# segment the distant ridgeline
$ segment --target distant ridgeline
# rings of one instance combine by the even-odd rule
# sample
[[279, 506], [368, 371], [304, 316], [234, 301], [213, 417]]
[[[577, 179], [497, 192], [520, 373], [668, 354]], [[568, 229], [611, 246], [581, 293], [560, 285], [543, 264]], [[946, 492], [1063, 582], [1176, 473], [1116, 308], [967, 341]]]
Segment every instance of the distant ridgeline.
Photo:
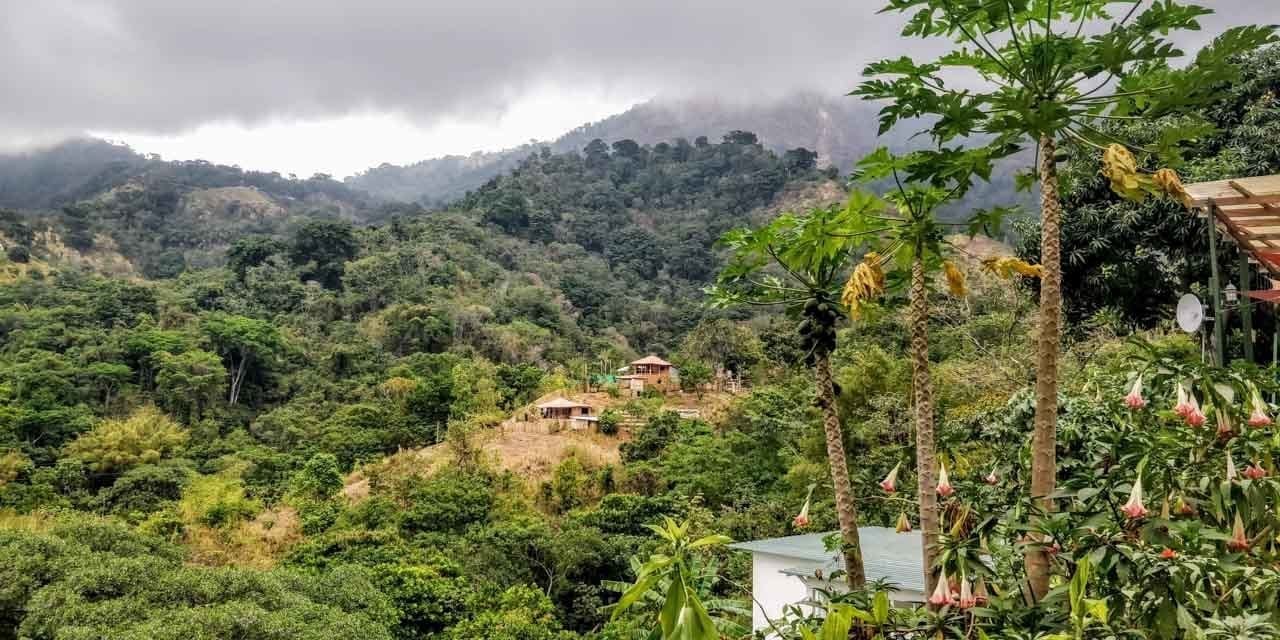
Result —
[[105, 271], [126, 270], [149, 277], [172, 277], [187, 268], [219, 265], [232, 240], [247, 233], [281, 234], [302, 219], [338, 218], [361, 222], [377, 218], [369, 197], [321, 174], [304, 180], [199, 161], [169, 162], [135, 153], [130, 148], [98, 140], [73, 140], [45, 150], [0, 156], [0, 211], [0, 241], [8, 247], [25, 246], [36, 256], [82, 261], [91, 266], [115, 265]]
[[608, 144], [629, 139], [645, 146], [720, 134], [738, 129], [756, 133], [762, 146], [778, 154], [800, 147], [816, 152], [819, 168], [831, 166], [846, 174], [856, 159], [879, 144], [876, 140], [875, 106], [843, 96], [828, 96], [812, 92], [801, 92], [748, 104], [709, 98], [657, 99], [633, 106], [624, 112], [576, 128], [549, 142], [528, 144], [501, 151], [435, 158], [403, 166], [384, 164], [348, 178], [345, 183], [378, 196], [433, 205], [452, 202], [496, 176], [506, 173], [545, 146], [555, 153], [580, 152], [596, 138]]
[[[734, 130], [717, 142], [703, 137], [644, 146], [630, 140], [589, 142], [581, 152], [530, 154], [507, 174], [492, 179], [443, 211], [430, 212], [419, 205], [378, 200], [321, 175], [300, 179], [201, 162], [167, 162], [100, 141], [75, 141], [41, 152], [0, 158], [0, 239], [12, 263], [36, 262], [80, 267], [108, 275], [161, 279], [226, 265], [241, 284], [264, 280], [255, 295], [277, 297], [263, 309], [292, 313], [305, 295], [264, 282], [284, 277], [348, 294], [359, 311], [374, 310], [395, 302], [465, 298], [471, 286], [510, 288], [508, 305], [528, 312], [543, 329], [563, 329], [563, 312], [584, 328], [616, 327], [636, 349], [669, 344], [704, 316], [701, 292], [718, 265], [713, 243], [724, 231], [771, 215], [780, 208], [841, 199], [842, 187], [817, 166], [817, 153], [802, 148], [776, 153], [764, 148], [753, 133]], [[423, 278], [430, 292], [399, 278]]]
[[455, 209], [479, 212], [483, 220], [521, 237], [548, 242], [570, 242], [606, 256], [614, 266], [627, 265], [650, 278], [664, 268], [677, 277], [699, 281], [709, 275], [710, 255], [706, 249], [722, 232], [745, 223], [744, 214], [772, 203], [788, 184], [828, 180], [835, 176], [817, 170], [815, 153], [804, 148], [789, 150], [780, 156], [761, 147], [754, 133], [734, 130], [716, 144], [704, 137], [642, 146], [631, 140], [621, 140], [609, 145], [598, 139], [587, 144], [583, 153], [556, 154], [546, 149], [526, 159], [510, 173], [493, 179], [455, 204]]

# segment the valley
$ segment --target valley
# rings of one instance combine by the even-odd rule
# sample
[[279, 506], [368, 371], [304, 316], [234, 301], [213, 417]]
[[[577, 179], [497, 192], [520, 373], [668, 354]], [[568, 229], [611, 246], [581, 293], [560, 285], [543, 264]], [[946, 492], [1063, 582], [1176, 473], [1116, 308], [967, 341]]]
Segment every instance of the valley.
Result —
[[[1107, 75], [1092, 60], [1111, 54], [1125, 92], [1029, 91], [1020, 85], [985, 94], [934, 78], [956, 64], [987, 78], [1010, 72], [964, 55], [934, 65], [896, 59], [873, 64], [850, 98], [803, 92], [745, 104], [707, 98], [656, 99], [543, 144], [372, 169], [340, 181], [163, 158], [87, 137], [0, 158], [0, 640], [323, 640], [879, 640], [1280, 638], [1276, 397], [1269, 233], [1280, 161], [1280, 47], [1265, 27], [1232, 32], [1178, 68], [1160, 38], [1131, 58], [1129, 27], [1044, 37], [1034, 14], [1051, 6], [1008, 6], [1056, 81]], [[1170, 314], [1184, 293], [1202, 298], [1214, 324], [1187, 328]], [[1183, 15], [1163, 3], [1140, 15], [1154, 33], [1187, 29]], [[1037, 118], [1061, 118], [1053, 144], [1041, 145]], [[1003, 18], [977, 17], [975, 27], [1004, 32]]]

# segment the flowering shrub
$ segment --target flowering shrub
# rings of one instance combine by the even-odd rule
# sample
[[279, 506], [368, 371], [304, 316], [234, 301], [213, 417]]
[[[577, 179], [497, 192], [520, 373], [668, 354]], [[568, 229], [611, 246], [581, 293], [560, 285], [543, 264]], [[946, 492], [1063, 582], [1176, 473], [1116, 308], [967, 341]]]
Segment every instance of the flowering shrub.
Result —
[[[975, 437], [994, 442], [992, 466], [963, 474], [938, 474], [943, 527], [938, 549], [937, 588], [927, 595], [929, 608], [897, 609], [870, 633], [886, 639], [919, 637], [1065, 640], [1073, 638], [1280, 638], [1276, 603], [1280, 595], [1280, 488], [1275, 465], [1280, 455], [1280, 433], [1272, 424], [1273, 406], [1266, 400], [1278, 391], [1274, 375], [1245, 365], [1226, 369], [1203, 365], [1173, 347], [1134, 342], [1136, 357], [1125, 362], [1125, 370], [1105, 373], [1090, 386], [1094, 398], [1065, 398], [1059, 430], [1059, 490], [1054, 495], [1057, 510], [1038, 518], [1027, 490], [1031, 404], [1026, 394], [1016, 395]], [[1047, 547], [1055, 575], [1051, 594], [1032, 606], [1021, 558], [1027, 544]], [[868, 621], [873, 591], [833, 596], [833, 603], [851, 606], [854, 619]], [[896, 488], [892, 472], [877, 489], [882, 493]]]
[[[1058, 508], [1032, 536], [1020, 536], [1024, 522], [1018, 502], [1008, 503], [1006, 521], [994, 528], [1011, 544], [1048, 544], [1060, 585], [1042, 604], [1038, 623], [1014, 613], [1012, 601], [975, 611], [975, 618], [991, 637], [1021, 637], [1019, 627], [1071, 633], [1062, 637], [1201, 637], [1215, 633], [1213, 622], [1229, 618], [1250, 619], [1252, 638], [1276, 633], [1280, 551], [1278, 547], [1280, 488], [1274, 473], [1280, 433], [1272, 429], [1267, 395], [1276, 392], [1275, 376], [1244, 366], [1231, 370], [1206, 366], [1146, 342], [1135, 342], [1140, 356], [1098, 404], [1065, 422]], [[1014, 574], [998, 576], [1003, 599], [1015, 601], [1022, 597], [1015, 566]], [[1071, 588], [1088, 595], [1091, 613], [1081, 618], [1071, 604]], [[1083, 574], [1089, 577], [1080, 585], [1066, 579]]]

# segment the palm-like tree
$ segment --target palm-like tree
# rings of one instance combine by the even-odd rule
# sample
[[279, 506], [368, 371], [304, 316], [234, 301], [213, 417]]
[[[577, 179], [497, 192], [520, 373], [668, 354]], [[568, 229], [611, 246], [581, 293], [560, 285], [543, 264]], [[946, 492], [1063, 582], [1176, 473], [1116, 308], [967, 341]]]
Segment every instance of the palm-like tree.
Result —
[[[1180, 70], [1171, 65], [1184, 55], [1171, 39], [1171, 32], [1199, 29], [1199, 18], [1213, 11], [1193, 4], [1140, 0], [891, 0], [884, 10], [910, 14], [902, 36], [954, 40], [960, 47], [936, 60], [920, 64], [904, 56], [869, 64], [865, 74], [871, 77], [854, 92], [864, 98], [891, 102], [880, 111], [882, 133], [903, 121], [930, 122], [928, 132], [937, 144], [933, 162], [916, 167], [915, 175], [933, 178], [973, 168], [954, 162], [954, 151], [944, 145], [984, 140], [993, 157], [1007, 156], [1025, 147], [1036, 147], [1036, 170], [1020, 181], [1027, 187], [1038, 180], [1041, 192], [1041, 284], [1036, 370], [1036, 404], [1032, 450], [1031, 494], [1045, 510], [1051, 510], [1055, 484], [1058, 369], [1062, 298], [1058, 145], [1065, 140], [1100, 148], [1119, 141], [1104, 124], [1110, 121], [1145, 120], [1186, 112], [1189, 106], [1211, 99], [1214, 87], [1239, 75], [1234, 56], [1274, 41], [1273, 27], [1248, 26], [1231, 29], [1196, 55], [1192, 64]], [[1166, 127], [1152, 153], [1175, 159], [1179, 145], [1205, 133], [1205, 125], [1183, 118], [1183, 125]], [[1049, 558], [1043, 545], [1029, 545], [1025, 564], [1034, 597], [1043, 598], [1049, 587]]]
[[[893, 214], [863, 212], [858, 228], [867, 230], [859, 234], [866, 257], [846, 286], [844, 300], [850, 308], [856, 308], [878, 293], [865, 285], [867, 272], [875, 273], [874, 278], [905, 285], [908, 303], [920, 527], [922, 535], [925, 580], [928, 594], [936, 586], [935, 563], [940, 527], [936, 472], [938, 465], [935, 437], [933, 389], [928, 352], [929, 293], [931, 277], [939, 271], [945, 271], [951, 292], [956, 295], [964, 295], [963, 274], [946, 259], [951, 250], [946, 240], [946, 226], [936, 219], [935, 212], [941, 205], [964, 193], [972, 183], [968, 176], [957, 174], [948, 182], [929, 184], [903, 181], [902, 175], [915, 172], [920, 163], [929, 161], [926, 154], [893, 155], [883, 147], [860, 161], [855, 176], [868, 181], [892, 179], [895, 186], [886, 196], [893, 209]], [[976, 216], [975, 221], [955, 225], [970, 227], [976, 232], [990, 216]]]
[[850, 312], [841, 302], [842, 283], [853, 265], [860, 238], [873, 232], [865, 227], [871, 216], [883, 209], [883, 201], [865, 192], [855, 191], [844, 205], [814, 208], [804, 214], [784, 213], [760, 229], [739, 229], [725, 234], [720, 243], [731, 251], [729, 262], [719, 274], [716, 285], [709, 290], [712, 300], [720, 306], [740, 305], [781, 306], [802, 320], [797, 324], [807, 350], [807, 360], [814, 372], [816, 391], [815, 401], [823, 416], [823, 426], [840, 530], [847, 583], [856, 590], [865, 584], [856, 506], [849, 477], [843, 434], [838, 415], [830, 357], [836, 346], [836, 326]]

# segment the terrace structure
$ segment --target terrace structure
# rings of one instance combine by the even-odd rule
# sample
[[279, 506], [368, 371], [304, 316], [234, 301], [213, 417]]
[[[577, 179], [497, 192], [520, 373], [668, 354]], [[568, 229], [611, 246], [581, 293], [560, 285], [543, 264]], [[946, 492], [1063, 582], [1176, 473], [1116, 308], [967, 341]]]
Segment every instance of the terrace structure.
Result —
[[[1211, 268], [1210, 291], [1214, 322], [1213, 330], [1214, 356], [1218, 364], [1224, 364], [1226, 322], [1222, 280], [1218, 256], [1219, 232], [1224, 233], [1239, 249], [1239, 288], [1227, 287], [1228, 298], [1243, 292], [1238, 304], [1245, 341], [1243, 353], [1248, 360], [1254, 360], [1254, 346], [1252, 320], [1252, 299], [1280, 303], [1280, 290], [1274, 285], [1280, 278], [1280, 174], [1197, 183], [1184, 186], [1183, 203], [1194, 212], [1209, 219], [1208, 232], [1209, 253]], [[1254, 290], [1253, 265], [1257, 265], [1268, 281], [1268, 288]], [[1272, 341], [1272, 362], [1280, 355], [1280, 334], [1275, 334]]]

